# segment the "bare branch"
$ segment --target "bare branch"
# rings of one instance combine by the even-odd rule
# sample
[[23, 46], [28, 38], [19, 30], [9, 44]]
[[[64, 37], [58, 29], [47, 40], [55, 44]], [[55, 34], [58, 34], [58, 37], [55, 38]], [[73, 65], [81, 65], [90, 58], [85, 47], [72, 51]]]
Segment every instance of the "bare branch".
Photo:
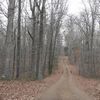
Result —
[[34, 41], [34, 39], [29, 30], [27, 30], [30, 37], [31, 37], [32, 41]]
[[33, 1], [36, 3], [36, 6], [41, 13], [41, 11], [40, 6], [38, 4], [36, 0]]
[[29, 1], [30, 5], [30, 9], [32, 12], [33, 9], [32, 5], [32, 1], [30, 0]]

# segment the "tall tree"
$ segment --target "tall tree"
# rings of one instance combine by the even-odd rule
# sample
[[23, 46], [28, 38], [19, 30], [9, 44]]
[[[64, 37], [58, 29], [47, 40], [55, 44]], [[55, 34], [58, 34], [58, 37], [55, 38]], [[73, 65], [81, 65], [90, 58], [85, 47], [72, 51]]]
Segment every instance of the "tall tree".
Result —
[[21, 0], [18, 0], [18, 6], [19, 4], [18, 9], [18, 27], [17, 40], [17, 56], [16, 69], [16, 78], [19, 78], [19, 74], [20, 62], [20, 56], [21, 42]]
[[[43, 77], [43, 72], [42, 74], [43, 68], [42, 63], [41, 62], [43, 58], [42, 59], [43, 55], [42, 57], [43, 49], [43, 42], [44, 30], [44, 26], [43, 28], [44, 24], [44, 20], [45, 6], [46, 0], [42, 0], [42, 5], [41, 10], [39, 7], [38, 9], [40, 12], [40, 21], [39, 34], [39, 39], [38, 46], [37, 57], [37, 61], [36, 74], [37, 79], [42, 79]], [[38, 7], [38, 6], [37, 5], [37, 7]], [[40, 68], [40, 66], [41, 66], [41, 67]]]
[[8, 18], [7, 16], [8, 19], [7, 30], [6, 34], [7, 32], [6, 37], [4, 50], [5, 52], [5, 64], [4, 69], [5, 67], [4, 71], [4, 75], [5, 74], [7, 78], [11, 78], [11, 69], [13, 65], [13, 56], [12, 52], [13, 54], [14, 45], [14, 41], [13, 26], [14, 17], [15, 5], [15, 0], [9, 0], [8, 11]]

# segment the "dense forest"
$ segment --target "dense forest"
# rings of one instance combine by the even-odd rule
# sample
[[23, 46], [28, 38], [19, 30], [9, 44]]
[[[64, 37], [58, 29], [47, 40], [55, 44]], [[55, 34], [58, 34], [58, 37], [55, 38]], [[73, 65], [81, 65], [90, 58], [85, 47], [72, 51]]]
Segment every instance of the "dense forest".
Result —
[[100, 2], [99, 0], [87, 0], [87, 2], [82, 1], [83, 8], [81, 12], [77, 16], [70, 14], [68, 9], [69, 5], [67, 0], [50, 0], [52, 1], [46, 0], [6, 0], [0, 2], [0, 78], [3, 79], [22, 79], [26, 78], [31, 79], [42, 79], [46, 76], [52, 74], [52, 73], [55, 68], [54, 66], [57, 66], [59, 55], [60, 57], [63, 53], [63, 47], [66, 53], [65, 53], [69, 58], [70, 62], [73, 64], [77, 64], [77, 67], [80, 75], [93, 77], [98, 76], [100, 76], [100, 66], [99, 68], [100, 60], [99, 62], [100, 54], [99, 56], [100, 50], [100, 43], [99, 39], [100, 25], [100, 14], [99, 10]]
[[65, 37], [66, 42], [68, 50], [68, 55], [70, 60], [72, 64], [77, 64], [78, 70], [79, 70], [79, 74], [88, 77], [100, 77], [100, 54], [100, 37], [99, 32], [100, 34], [100, 1], [98, 0], [87, 0], [87, 2], [85, 2], [82, 0], [82, 3], [84, 7], [80, 13], [79, 16], [69, 15], [67, 16], [69, 16], [66, 22], [67, 23], [66, 26], [68, 34]]
[[59, 54], [60, 56], [62, 45], [62, 40], [61, 29], [63, 21], [63, 19], [66, 13], [67, 9], [67, 3], [66, 1], [58, 0], [53, 0], [49, 2], [48, 0], [7, 0], [3, 1], [0, 2], [0, 29], [0, 56], [0, 75], [1, 79], [25, 79], [23, 78], [32, 79], [42, 79], [46, 76], [51, 74], [53, 69], [53, 65], [57, 65], [57, 61]]
[[100, 0], [0, 0], [0, 100], [100, 100]]

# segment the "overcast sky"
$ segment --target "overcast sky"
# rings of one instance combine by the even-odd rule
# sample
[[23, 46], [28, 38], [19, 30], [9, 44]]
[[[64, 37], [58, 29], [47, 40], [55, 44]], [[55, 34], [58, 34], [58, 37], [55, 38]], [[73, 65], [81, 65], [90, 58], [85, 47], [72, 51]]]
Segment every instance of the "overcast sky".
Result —
[[[82, 0], [68, 0], [69, 9], [69, 13], [74, 14], [78, 14], [82, 9]], [[5, 0], [0, 0], [0, 2], [2, 2], [4, 3], [2, 4], [6, 4], [4, 2], [5, 2], [7, 1]], [[85, 1], [87, 0], [83, 0]]]
[[[83, 9], [82, 0], [70, 0], [68, 1], [69, 9], [69, 13], [71, 14], [78, 15], [81, 10]], [[85, 1], [87, 0], [83, 0]]]
[[[82, 10], [83, 8], [82, 0], [72, 0], [68, 0], [68, 6], [69, 6], [68, 10], [69, 8], [68, 12], [69, 14], [78, 15], [79, 15], [79, 14]], [[3, 6], [6, 7], [6, 11], [7, 9], [6, 1], [8, 0], [0, 0], [1, 3], [3, 3]], [[87, 1], [85, 0], [83, 0], [85, 2]], [[3, 19], [5, 19], [4, 16]], [[1, 18], [1, 14], [0, 16]]]

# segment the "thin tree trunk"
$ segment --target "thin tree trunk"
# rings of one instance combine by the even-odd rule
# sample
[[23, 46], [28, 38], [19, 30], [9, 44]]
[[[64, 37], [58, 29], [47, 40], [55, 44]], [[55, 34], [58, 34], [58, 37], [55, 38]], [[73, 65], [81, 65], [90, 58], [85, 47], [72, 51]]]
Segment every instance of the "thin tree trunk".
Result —
[[14, 45], [13, 46], [14, 42], [13, 44], [14, 40], [13, 36], [14, 38], [13, 31], [13, 24], [14, 16], [15, 4], [15, 0], [9, 0], [8, 13], [8, 19], [7, 32], [6, 37], [4, 50], [5, 52], [5, 64], [4, 69], [5, 67], [4, 72], [4, 73], [7, 78], [11, 78], [11, 69], [13, 65], [13, 53]]
[[43, 66], [41, 62], [43, 58], [42, 59], [43, 47], [43, 41], [44, 27], [44, 23], [43, 25], [44, 21], [44, 15], [43, 17], [45, 9], [45, 4], [46, 0], [43, 0], [42, 8], [40, 12], [40, 25], [39, 38], [39, 42], [38, 47], [39, 45], [38, 50], [38, 51], [37, 55], [38, 53], [37, 58], [37, 63], [36, 74], [36, 78], [39, 79], [43, 79]]
[[19, 0], [18, 4], [19, 2], [18, 13], [18, 28], [17, 41], [17, 57], [16, 68], [17, 66], [16, 71], [16, 78], [19, 78], [19, 74], [20, 62], [20, 56], [21, 42], [21, 0]]

